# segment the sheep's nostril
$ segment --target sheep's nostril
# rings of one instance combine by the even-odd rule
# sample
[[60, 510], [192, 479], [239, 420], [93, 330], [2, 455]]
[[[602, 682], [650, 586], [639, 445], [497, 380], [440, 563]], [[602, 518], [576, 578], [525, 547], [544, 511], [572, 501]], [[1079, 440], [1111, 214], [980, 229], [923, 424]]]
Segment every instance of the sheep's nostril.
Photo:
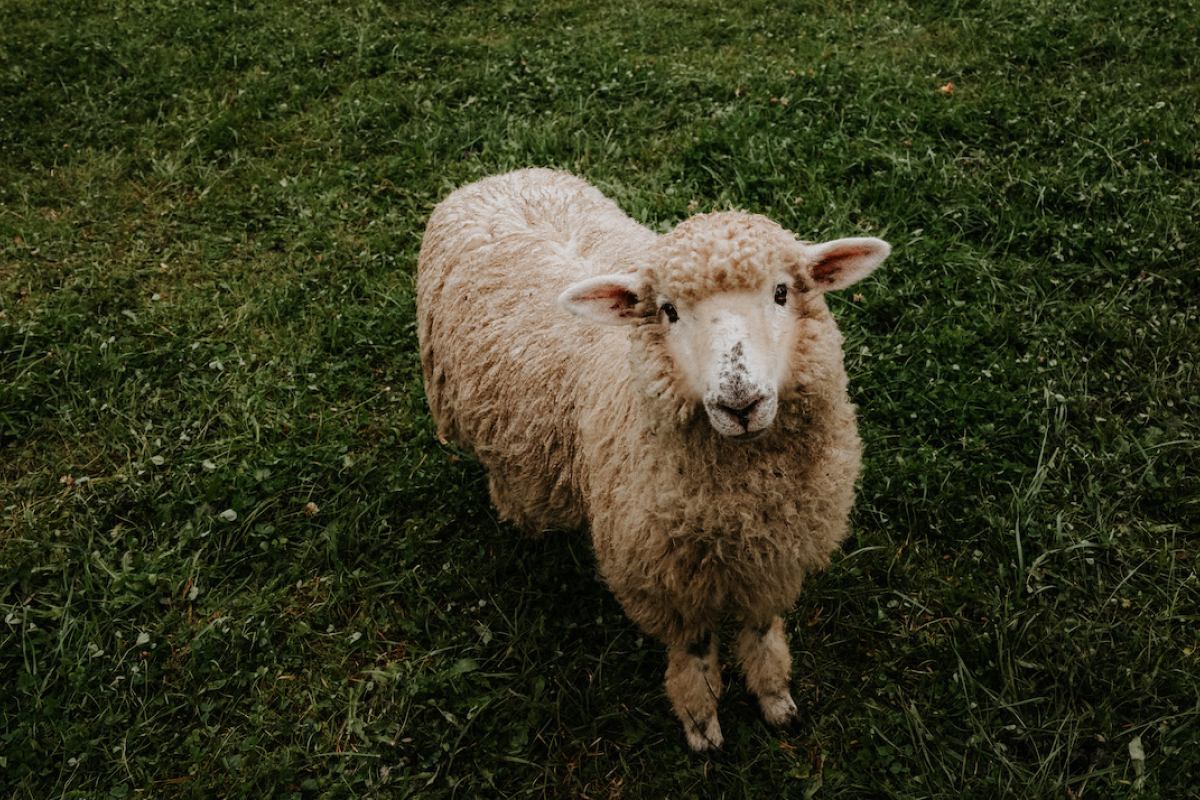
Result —
[[753, 400], [741, 407], [737, 408], [726, 405], [720, 405], [720, 408], [738, 421], [742, 428], [748, 430], [749, 426], [749, 418], [761, 401], [761, 398]]

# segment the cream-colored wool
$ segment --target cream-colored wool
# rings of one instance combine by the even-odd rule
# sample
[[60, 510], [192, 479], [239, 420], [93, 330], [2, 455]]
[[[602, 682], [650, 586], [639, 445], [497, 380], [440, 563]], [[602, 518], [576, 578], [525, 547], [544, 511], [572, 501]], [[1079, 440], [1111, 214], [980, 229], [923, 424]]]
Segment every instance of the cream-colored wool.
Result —
[[889, 246], [875, 239], [848, 239], [821, 245], [806, 244], [764, 217], [732, 212], [695, 216], [661, 237], [638, 224], [589, 184], [563, 172], [527, 170], [487, 179], [457, 190], [435, 209], [428, 226], [418, 264], [419, 336], [428, 400], [440, 434], [477, 454], [488, 470], [492, 498], [501, 515], [527, 531], [590, 529], [601, 573], [629, 616], [668, 647], [667, 693], [694, 749], [701, 750], [722, 744], [716, 711], [721, 684], [716, 634], [722, 616], [733, 616], [742, 626], [736, 647], [743, 671], [769, 722], [785, 724], [797, 715], [788, 687], [791, 662], [779, 615], [794, 604], [806, 575], [827, 566], [830, 552], [844, 539], [861, 455], [852, 403], [848, 401], [840, 335], [821, 295], [864, 276], [887, 256]]

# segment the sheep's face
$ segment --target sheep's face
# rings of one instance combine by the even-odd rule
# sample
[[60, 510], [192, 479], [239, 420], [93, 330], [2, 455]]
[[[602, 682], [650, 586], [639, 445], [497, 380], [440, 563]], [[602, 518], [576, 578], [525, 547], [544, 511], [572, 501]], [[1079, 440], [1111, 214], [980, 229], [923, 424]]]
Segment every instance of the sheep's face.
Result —
[[[795, 319], [785, 305], [776, 302], [770, 286], [753, 290], [722, 292], [686, 303], [663, 294], [658, 297], [659, 323], [664, 329], [662, 343], [677, 371], [677, 378], [685, 397], [703, 407], [714, 430], [723, 436], [748, 439], [758, 437], [771, 426], [776, 416], [781, 381], [788, 365], [788, 343]], [[786, 303], [786, 282], [781, 280], [782, 296]]]
[[887, 257], [890, 247], [879, 239], [847, 239], [816, 245], [796, 241], [794, 236], [766, 218], [736, 213], [695, 216], [661, 238], [636, 273], [597, 277], [571, 286], [559, 300], [565, 309], [593, 321], [611, 324], [641, 324], [655, 363], [648, 378], [655, 396], [685, 408], [702, 407], [714, 432], [737, 441], [757, 438], [770, 429], [776, 417], [780, 398], [809, 378], [806, 353], [820, 350], [820, 358], [840, 358], [840, 339], [822, 298], [823, 291], [844, 288], [865, 276]]

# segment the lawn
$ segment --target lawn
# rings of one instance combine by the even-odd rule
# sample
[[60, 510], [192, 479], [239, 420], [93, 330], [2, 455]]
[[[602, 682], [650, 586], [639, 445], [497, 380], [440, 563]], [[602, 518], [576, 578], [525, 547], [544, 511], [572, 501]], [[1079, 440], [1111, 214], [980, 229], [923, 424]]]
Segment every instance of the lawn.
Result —
[[[944, 0], [870, 3], [744, 0], [424, 2], [413, 0], [5, 0], [0, 22], [0, 796], [16, 798], [795, 797], [842, 798], [1200, 798], [1200, 183], [1200, 15], [1195, 2]], [[496, 518], [479, 464], [437, 439], [425, 405], [415, 333], [414, 272], [424, 224], [435, 203], [459, 184], [526, 165], [566, 168], [594, 182], [638, 220], [664, 231], [694, 211], [734, 207], [768, 215], [806, 239], [880, 235], [895, 247], [884, 269], [834, 300], [867, 454], [851, 538], [787, 618], [803, 724], [784, 734], [766, 727], [739, 677], [722, 698], [723, 753], [693, 756], [662, 692], [665, 652], [628, 621], [598, 578], [586, 536], [561, 532], [530, 541]]]

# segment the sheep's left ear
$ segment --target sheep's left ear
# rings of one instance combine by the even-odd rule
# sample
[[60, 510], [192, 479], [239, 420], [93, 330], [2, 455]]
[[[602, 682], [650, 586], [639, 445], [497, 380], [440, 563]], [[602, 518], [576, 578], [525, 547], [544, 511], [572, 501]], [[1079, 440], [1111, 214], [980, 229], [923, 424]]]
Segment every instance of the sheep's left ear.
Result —
[[816, 245], [809, 245], [810, 273], [817, 288], [822, 291], [838, 290], [850, 286], [868, 275], [884, 261], [892, 250], [889, 244], [877, 238], [869, 237], [840, 239]]
[[639, 282], [636, 276], [618, 274], [595, 277], [572, 285], [560, 296], [558, 301], [561, 308], [588, 321], [610, 325], [625, 325], [637, 323], [641, 318], [637, 312]]

